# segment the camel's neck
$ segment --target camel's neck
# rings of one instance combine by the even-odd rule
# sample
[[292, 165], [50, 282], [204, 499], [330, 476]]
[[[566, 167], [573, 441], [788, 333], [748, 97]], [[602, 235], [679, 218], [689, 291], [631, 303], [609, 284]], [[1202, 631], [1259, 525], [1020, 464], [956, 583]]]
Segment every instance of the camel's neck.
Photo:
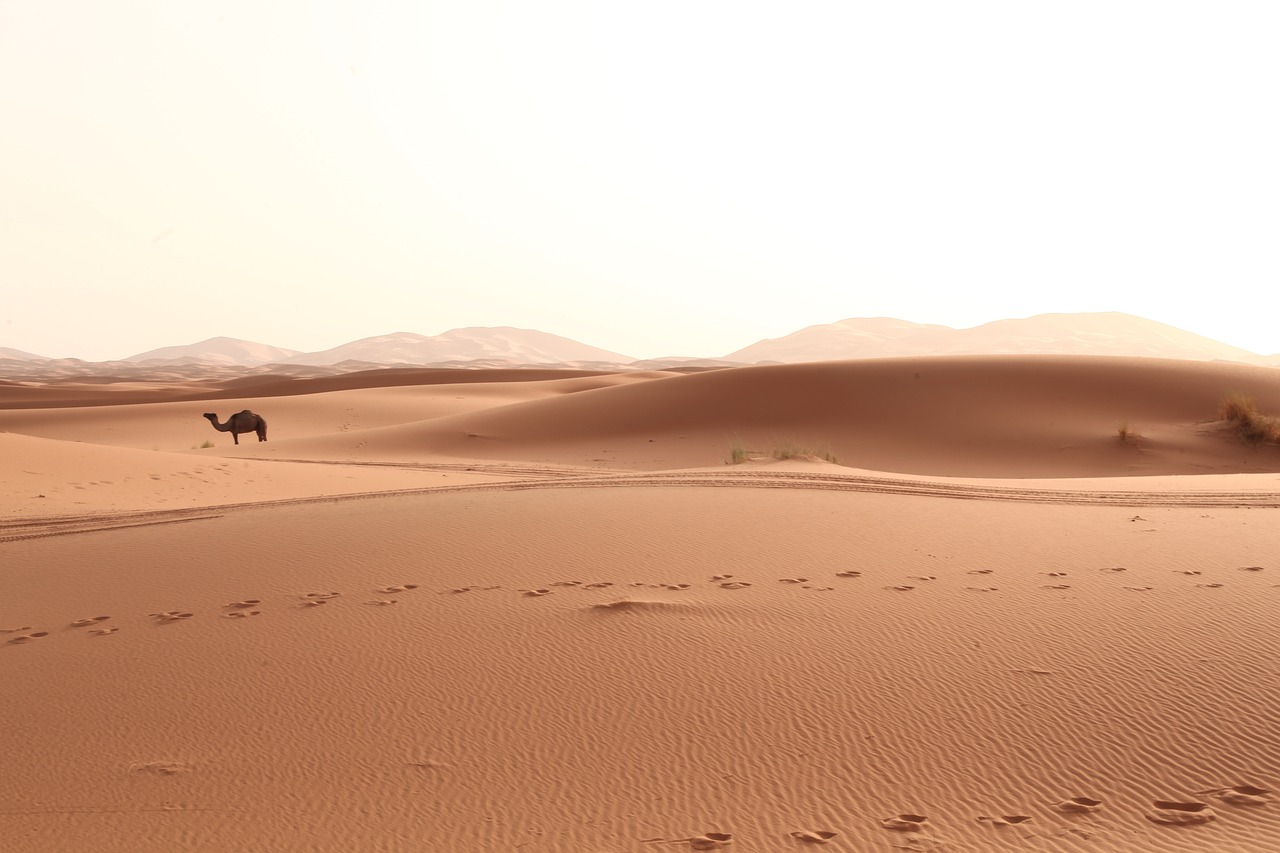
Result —
[[233, 419], [229, 418], [226, 423], [220, 423], [215, 419], [211, 417], [210, 422], [218, 431], [231, 431]]

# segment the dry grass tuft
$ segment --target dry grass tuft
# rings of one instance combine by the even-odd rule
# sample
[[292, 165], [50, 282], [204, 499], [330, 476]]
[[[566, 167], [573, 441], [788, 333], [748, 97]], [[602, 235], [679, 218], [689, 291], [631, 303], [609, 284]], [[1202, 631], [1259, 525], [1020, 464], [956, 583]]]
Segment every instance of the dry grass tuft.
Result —
[[735, 437], [730, 440], [728, 464], [738, 464], [752, 459], [771, 458], [781, 460], [799, 459], [837, 463], [837, 457], [829, 447], [803, 445], [789, 440], [780, 442], [768, 453], [751, 451], [740, 438]]
[[1262, 443], [1280, 443], [1280, 422], [1275, 417], [1264, 415], [1258, 411], [1256, 402], [1250, 397], [1240, 392], [1230, 392], [1223, 399], [1219, 408], [1219, 415], [1221, 419], [1233, 425], [1242, 439], [1253, 446]]
[[816, 448], [800, 445], [790, 442], [785, 442], [774, 448], [771, 454], [773, 458], [781, 460], [797, 459], [814, 460], [823, 460], [836, 464], [837, 459], [833, 451], [828, 448]]
[[1119, 441], [1123, 444], [1135, 444], [1142, 436], [1126, 421], [1120, 423], [1117, 428], [1117, 436]]

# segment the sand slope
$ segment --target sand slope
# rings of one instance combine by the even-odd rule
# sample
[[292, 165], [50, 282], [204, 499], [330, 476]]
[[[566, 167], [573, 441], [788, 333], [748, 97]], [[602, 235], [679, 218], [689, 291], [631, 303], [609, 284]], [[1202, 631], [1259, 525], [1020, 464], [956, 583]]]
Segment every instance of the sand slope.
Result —
[[[1280, 615], [1280, 481], [1271, 448], [1243, 449], [1206, 421], [1224, 382], [1278, 403], [1270, 375], [1214, 365], [1050, 359], [1034, 370], [1000, 359], [944, 359], [921, 364], [849, 363], [664, 375], [336, 389], [309, 395], [227, 399], [219, 410], [249, 405], [269, 415], [271, 440], [233, 446], [184, 401], [0, 411], [4, 506], [0, 524], [0, 725], [8, 733], [0, 782], [0, 838], [14, 850], [447, 851], [879, 850], [1268, 851], [1280, 848], [1280, 647], [1273, 627]], [[718, 431], [729, 421], [829, 435], [845, 414], [854, 422], [833, 439], [878, 446], [886, 468], [797, 460], [725, 465]], [[1107, 448], [1070, 454], [1053, 441], [1113, 429], [1111, 410], [1124, 401], [1144, 436], [1145, 476], [1083, 476], [1107, 463]], [[903, 431], [928, 414], [968, 436], [920, 453], [920, 469], [952, 464], [964, 478], [914, 472]], [[1172, 435], [1188, 454], [1227, 473], [1183, 475]], [[837, 388], [863, 400], [855, 418]], [[463, 422], [484, 438], [449, 437]], [[656, 466], [658, 453], [691, 465]]]
[[[1231, 390], [1249, 394], [1267, 411], [1280, 411], [1280, 374], [1271, 368], [1147, 359], [970, 357], [857, 361], [743, 368], [606, 384], [601, 380], [580, 380], [580, 393], [550, 396], [346, 435], [289, 439], [244, 451], [254, 455], [405, 458], [426, 455], [512, 460], [531, 459], [608, 468], [653, 470], [709, 465], [727, 461], [734, 445], [764, 456], [784, 447], [832, 455], [842, 464], [875, 470], [959, 477], [1053, 477], [1280, 471], [1280, 454], [1275, 447], [1251, 448], [1231, 439], [1216, 421], [1219, 402]], [[1122, 423], [1139, 436], [1128, 444], [1116, 440]]]

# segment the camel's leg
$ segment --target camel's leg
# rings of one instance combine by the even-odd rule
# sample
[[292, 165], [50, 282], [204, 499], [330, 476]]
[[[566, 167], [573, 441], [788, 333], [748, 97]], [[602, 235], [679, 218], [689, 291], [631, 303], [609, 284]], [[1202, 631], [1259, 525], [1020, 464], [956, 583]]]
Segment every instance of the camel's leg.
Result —
[[232, 430], [233, 440], [234, 444], [238, 446], [238, 434], [236, 431]]

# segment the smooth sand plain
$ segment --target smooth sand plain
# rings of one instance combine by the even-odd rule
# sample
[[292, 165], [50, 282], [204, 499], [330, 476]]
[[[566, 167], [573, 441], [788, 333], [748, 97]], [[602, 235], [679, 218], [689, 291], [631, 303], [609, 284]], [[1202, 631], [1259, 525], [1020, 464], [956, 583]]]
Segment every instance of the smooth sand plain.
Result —
[[[570, 851], [642, 853], [671, 850], [1274, 851], [1280, 846], [1280, 447], [1244, 445], [1215, 414], [1225, 392], [1242, 392], [1280, 413], [1280, 373], [1232, 364], [1090, 357], [953, 357], [788, 365], [683, 373], [372, 371], [338, 378], [76, 383], [52, 380], [0, 386], [0, 731], [0, 848], [27, 851]], [[217, 432], [200, 416], [251, 408], [268, 419], [268, 442]]]

